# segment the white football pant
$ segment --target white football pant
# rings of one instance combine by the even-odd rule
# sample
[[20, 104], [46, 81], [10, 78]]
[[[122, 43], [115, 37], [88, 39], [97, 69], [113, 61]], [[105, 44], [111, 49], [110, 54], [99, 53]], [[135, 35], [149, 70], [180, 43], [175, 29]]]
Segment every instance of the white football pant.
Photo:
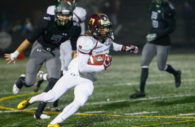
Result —
[[94, 88], [93, 83], [91, 80], [83, 78], [77, 75], [70, 73], [66, 73], [65, 75], [60, 78], [51, 90], [46, 93], [47, 92], [44, 92], [31, 98], [29, 102], [32, 103], [40, 101], [47, 102], [53, 102], [61, 97], [65, 92], [74, 87], [74, 98], [73, 102], [66, 106], [63, 110], [51, 123], [51, 124], [60, 123], [62, 122], [77, 111], [80, 107], [84, 105], [88, 99], [89, 96], [92, 95], [93, 91]]

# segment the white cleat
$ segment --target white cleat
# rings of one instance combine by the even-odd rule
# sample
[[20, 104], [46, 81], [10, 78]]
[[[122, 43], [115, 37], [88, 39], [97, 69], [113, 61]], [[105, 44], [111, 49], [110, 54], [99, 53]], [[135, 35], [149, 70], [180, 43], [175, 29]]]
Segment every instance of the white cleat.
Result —
[[[16, 82], [13, 86], [12, 92], [14, 93], [12, 94], [18, 94], [20, 92], [20, 88], [17, 87]], [[20, 80], [20, 78], [24, 78], [25, 76], [25, 74], [21, 74], [18, 80]], [[18, 82], [18, 81], [17, 80], [17, 82]]]
[[18, 94], [20, 90], [16, 85], [15, 83], [13, 86], [13, 89], [12, 90], [13, 94]]
[[[40, 119], [50, 119], [50, 116], [46, 114], [41, 114], [40, 117]], [[35, 115], [34, 113], [34, 118], [37, 119], [38, 119]]]
[[40, 88], [40, 87], [44, 80], [43, 81], [43, 76], [44, 72], [43, 71], [39, 71], [37, 75], [36, 80], [34, 87], [34, 92], [38, 92]]

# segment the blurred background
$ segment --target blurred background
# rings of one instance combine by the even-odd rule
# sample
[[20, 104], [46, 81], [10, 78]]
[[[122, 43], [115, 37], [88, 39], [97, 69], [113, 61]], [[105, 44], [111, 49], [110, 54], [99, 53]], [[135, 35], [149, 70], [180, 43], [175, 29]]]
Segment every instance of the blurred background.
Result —
[[[150, 31], [151, 23], [149, 15], [149, 6], [152, 0], [77, 0], [77, 5], [85, 8], [88, 11], [86, 23], [87, 23], [88, 19], [93, 13], [102, 12], [106, 13], [109, 16], [113, 23], [115, 35], [116, 42], [125, 44], [129, 44], [131, 43], [137, 45], [142, 48], [145, 43], [145, 38], [146, 34]], [[52, 5], [57, 3], [57, 0], [10, 0], [12, 1], [1, 0], [0, 3], [0, 56], [2, 57], [5, 52], [12, 52], [23, 40], [28, 33], [32, 31], [41, 15], [45, 13], [48, 6]], [[173, 50], [180, 53], [181, 52], [190, 53], [194, 51], [195, 47], [195, 0], [171, 0], [175, 6], [177, 14], [177, 26], [176, 30], [172, 35], [172, 40]], [[28, 56], [30, 49], [24, 53]]]

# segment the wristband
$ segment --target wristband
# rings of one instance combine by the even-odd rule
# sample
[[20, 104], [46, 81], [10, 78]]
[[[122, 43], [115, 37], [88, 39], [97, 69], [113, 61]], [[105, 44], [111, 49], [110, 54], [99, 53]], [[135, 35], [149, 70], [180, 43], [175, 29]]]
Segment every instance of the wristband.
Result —
[[11, 59], [11, 61], [14, 61], [18, 56], [20, 54], [19, 51], [16, 50], [13, 54], [12, 52], [10, 57]]

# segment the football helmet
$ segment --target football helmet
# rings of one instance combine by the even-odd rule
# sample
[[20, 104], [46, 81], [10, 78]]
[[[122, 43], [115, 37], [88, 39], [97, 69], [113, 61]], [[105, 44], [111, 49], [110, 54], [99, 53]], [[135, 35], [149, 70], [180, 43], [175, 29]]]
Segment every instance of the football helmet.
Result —
[[68, 22], [72, 20], [73, 15], [73, 11], [75, 8], [75, 1], [73, 0], [61, 0], [56, 7], [55, 12], [55, 20], [57, 24], [63, 26], [67, 24]]
[[104, 39], [108, 37], [111, 37], [113, 32], [112, 31], [112, 24], [110, 20], [106, 14], [101, 13], [97, 13], [97, 14], [92, 15], [89, 20], [88, 25], [89, 31], [95, 38], [99, 40], [100, 39]]

